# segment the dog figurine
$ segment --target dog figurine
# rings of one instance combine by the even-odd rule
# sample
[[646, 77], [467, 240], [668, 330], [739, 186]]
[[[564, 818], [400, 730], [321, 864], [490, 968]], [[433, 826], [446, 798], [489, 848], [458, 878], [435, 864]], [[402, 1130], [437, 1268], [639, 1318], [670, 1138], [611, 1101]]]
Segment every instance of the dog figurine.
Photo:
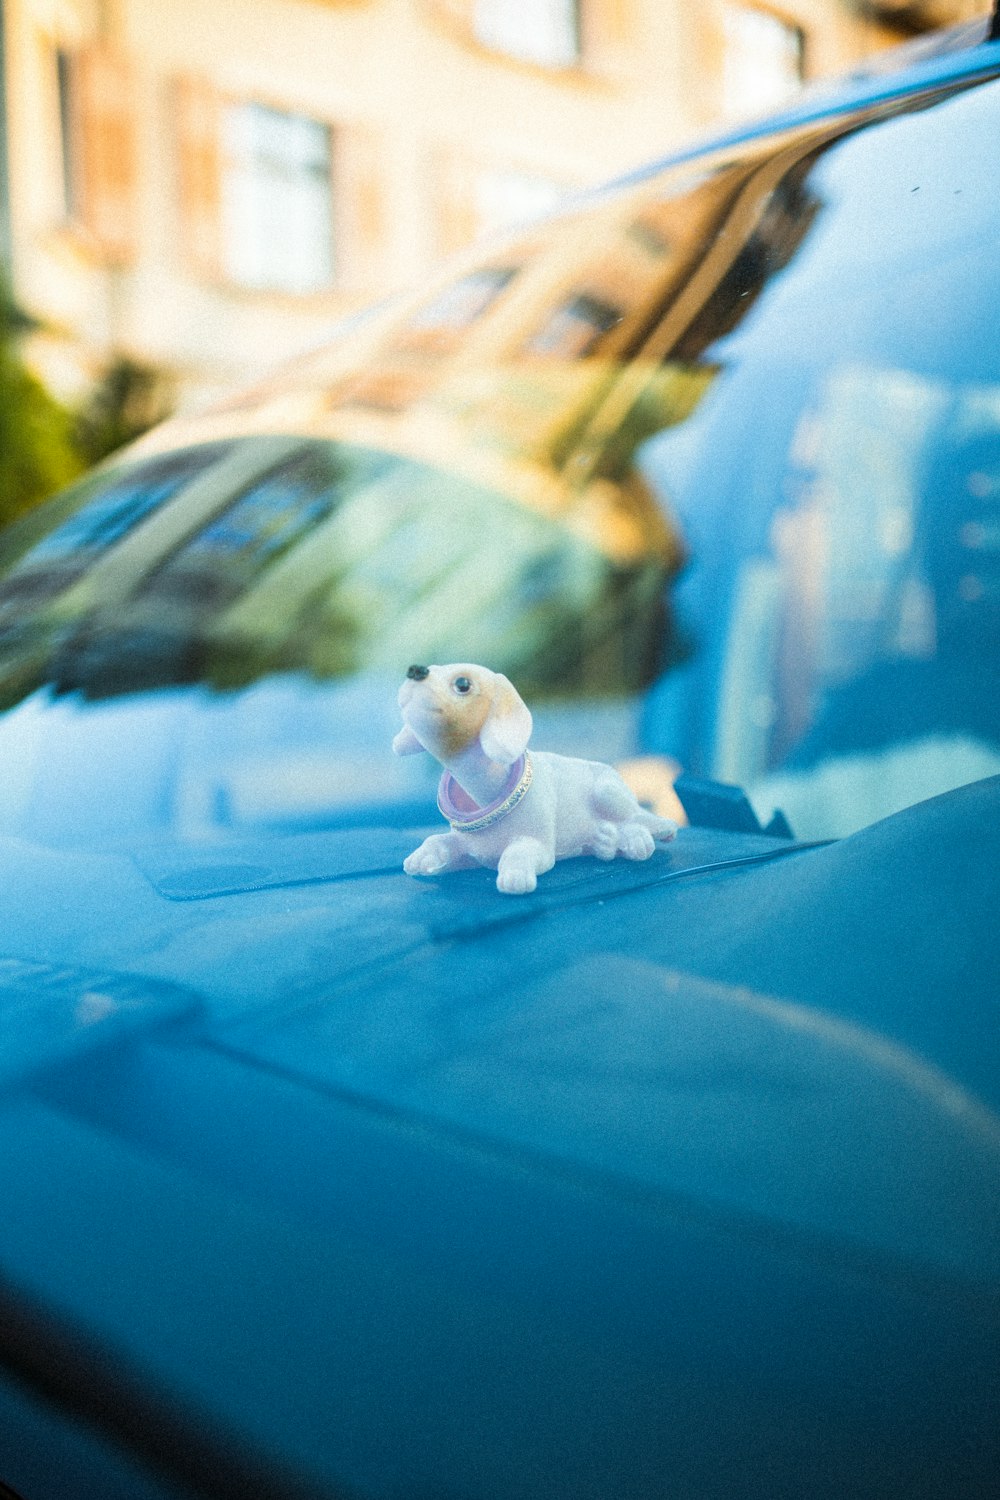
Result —
[[643, 809], [618, 774], [605, 764], [527, 749], [532, 729], [531, 714], [508, 678], [475, 664], [411, 665], [397, 696], [404, 723], [392, 744], [398, 756], [428, 751], [444, 767], [438, 791], [438, 807], [451, 826], [450, 833], [431, 835], [403, 863], [407, 874], [429, 876], [480, 865], [497, 870], [497, 888], [508, 895], [533, 892], [538, 878], [558, 860], [587, 854], [609, 861], [619, 855], [639, 862], [652, 856], [656, 842], [673, 839], [678, 825]]

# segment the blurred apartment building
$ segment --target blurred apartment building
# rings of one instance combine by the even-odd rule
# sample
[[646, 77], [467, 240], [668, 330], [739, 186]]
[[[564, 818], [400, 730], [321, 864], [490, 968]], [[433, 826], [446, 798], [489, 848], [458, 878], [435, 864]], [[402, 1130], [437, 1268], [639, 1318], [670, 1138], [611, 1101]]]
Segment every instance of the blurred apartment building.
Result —
[[973, 19], [989, 8], [984, 0], [786, 0], [774, 5], [747, 0], [172, 0], [0, 0], [0, 255], [18, 303], [38, 321], [29, 356], [52, 387], [67, 394], [84, 387], [111, 357], [123, 356], [170, 371], [186, 404], [200, 404], [316, 342], [344, 314], [409, 283], [442, 257], [506, 224], [544, 214], [565, 195], [658, 155], [716, 125], [772, 108], [814, 78], [841, 71], [928, 25]]

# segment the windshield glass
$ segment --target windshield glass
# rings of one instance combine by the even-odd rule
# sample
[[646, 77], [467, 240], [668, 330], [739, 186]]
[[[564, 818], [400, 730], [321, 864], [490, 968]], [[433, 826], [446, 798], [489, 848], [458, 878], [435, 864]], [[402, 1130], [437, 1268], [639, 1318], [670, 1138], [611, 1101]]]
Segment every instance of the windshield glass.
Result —
[[[745, 785], [762, 817], [781, 805], [799, 836], [840, 835], [939, 790], [1000, 770], [1000, 344], [997, 339], [997, 86], [990, 82], [869, 109], [649, 176], [474, 260], [420, 297], [356, 326], [337, 344], [206, 418], [175, 423], [0, 537], [0, 695], [11, 775], [0, 815], [7, 832], [55, 825], [40, 787], [51, 770], [52, 726], [118, 786], [129, 764], [161, 820], [186, 829], [348, 822], [433, 809], [434, 767], [392, 759], [396, 686], [411, 661], [481, 661], [510, 675], [535, 711], [537, 745], [618, 762], [644, 798], [668, 810], [677, 769]], [[63, 827], [84, 828], [86, 814], [62, 809]]]

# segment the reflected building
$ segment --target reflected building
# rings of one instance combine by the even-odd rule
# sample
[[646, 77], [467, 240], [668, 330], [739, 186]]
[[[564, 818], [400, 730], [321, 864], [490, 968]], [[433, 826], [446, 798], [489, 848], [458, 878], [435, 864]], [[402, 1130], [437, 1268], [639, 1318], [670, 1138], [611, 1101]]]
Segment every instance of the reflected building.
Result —
[[[905, 718], [910, 753], [929, 766], [983, 764], [996, 737], [980, 681], [991, 674], [996, 635], [996, 348], [989, 319], [996, 164], [980, 119], [991, 98], [960, 78], [895, 104], [880, 96], [844, 115], [649, 174], [549, 222], [467, 254], [418, 295], [386, 303], [305, 360], [200, 416], [177, 418], [0, 538], [1, 701], [81, 703], [170, 688], [177, 707], [204, 694], [234, 723], [249, 699], [314, 704], [327, 734], [348, 735], [337, 706], [351, 702], [349, 738], [367, 734], [368, 703], [387, 703], [408, 661], [483, 660], [512, 677], [554, 734], [629, 764], [646, 786], [683, 766], [770, 797], [778, 768], [793, 828], [815, 783], [811, 760], [833, 745], [850, 775], [881, 796], [882, 746]], [[954, 119], [961, 140], [948, 216], [910, 184], [938, 119]], [[884, 181], [896, 183], [895, 217], [880, 211]]]
[[[53, 389], [74, 396], [116, 355], [164, 368], [190, 408], [254, 379], [278, 359], [310, 347], [339, 317], [423, 278], [430, 266], [477, 240], [545, 215], [571, 194], [680, 146], [699, 133], [781, 105], [805, 84], [864, 62], [915, 28], [973, 19], [987, 10], [986, 0], [919, 0], [904, 7], [847, 0], [701, 0], [559, 0], [322, 0], [306, 5], [277, 0], [188, 0], [166, 7], [138, 0], [2, 0], [0, 178], [10, 188], [0, 250], [19, 302], [38, 322], [28, 348], [33, 363]], [[615, 253], [623, 285], [574, 288], [548, 326], [526, 330], [525, 354], [596, 350], [627, 334], [617, 323], [620, 298], [636, 310], [624, 246]], [[425, 346], [491, 293], [482, 281], [424, 315]], [[646, 280], [645, 256], [660, 257], [655, 207], [632, 239], [637, 275]], [[390, 401], [406, 370], [400, 350], [397, 365], [379, 399]]]
[[60, 688], [99, 697], [171, 679], [235, 687], [275, 671], [304, 669], [319, 679], [394, 668], [401, 640], [417, 659], [481, 659], [504, 664], [530, 692], [618, 694], [648, 685], [685, 647], [670, 627], [665, 587], [685, 561], [685, 545], [663, 494], [653, 491], [634, 459], [643, 442], [689, 419], [720, 373], [709, 346], [749, 311], [807, 234], [818, 207], [808, 188], [808, 170], [830, 136], [829, 126], [775, 157], [709, 161], [694, 175], [682, 166], [636, 184], [632, 191], [470, 260], [413, 303], [387, 308], [321, 354], [186, 426], [191, 456], [159, 457], [177, 435], [169, 426], [138, 445], [146, 463], [89, 507], [85, 488], [45, 536], [28, 546], [0, 588], [0, 610], [25, 639], [25, 651], [9, 689], [19, 695], [32, 662], [48, 661]]

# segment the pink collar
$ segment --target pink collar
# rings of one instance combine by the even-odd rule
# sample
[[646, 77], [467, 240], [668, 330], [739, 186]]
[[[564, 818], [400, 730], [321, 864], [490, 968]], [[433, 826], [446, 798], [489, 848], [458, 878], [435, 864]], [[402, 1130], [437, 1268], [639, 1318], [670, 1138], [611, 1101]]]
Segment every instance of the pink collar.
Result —
[[533, 775], [530, 757], [526, 751], [514, 765], [505, 787], [498, 797], [485, 807], [460, 808], [455, 801], [454, 788], [461, 789], [448, 770], [443, 773], [438, 787], [437, 804], [440, 811], [455, 831], [476, 832], [491, 826], [507, 815], [522, 799], [530, 787]]

